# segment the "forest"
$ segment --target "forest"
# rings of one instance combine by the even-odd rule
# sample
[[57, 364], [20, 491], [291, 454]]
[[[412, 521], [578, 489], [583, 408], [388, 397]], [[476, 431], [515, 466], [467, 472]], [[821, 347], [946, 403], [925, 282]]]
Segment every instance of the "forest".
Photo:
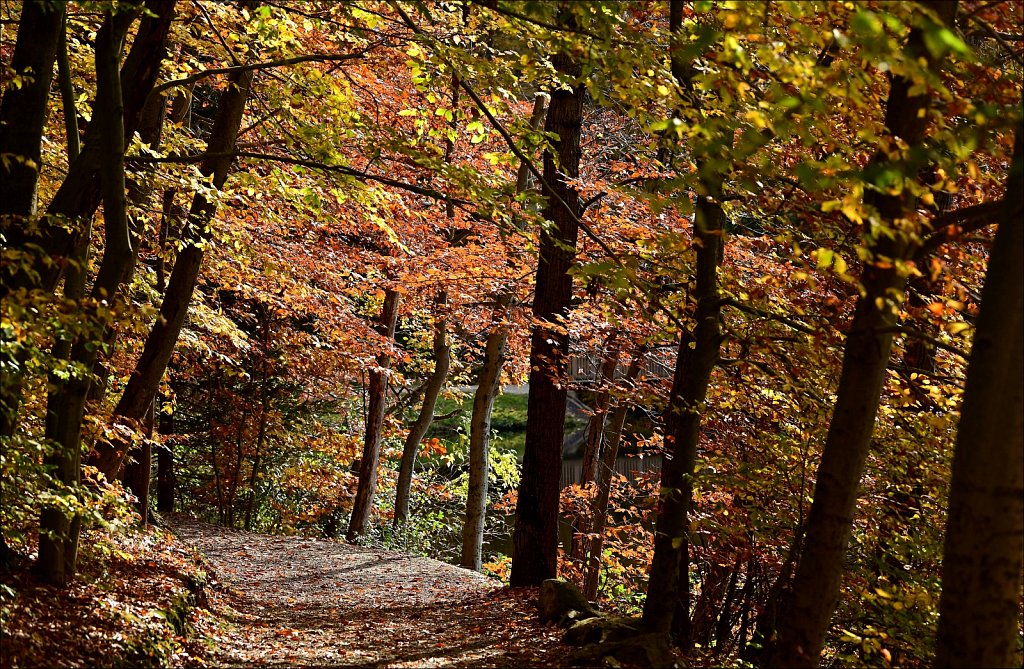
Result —
[[[274, 666], [1019, 667], [1024, 661], [1024, 3], [1014, 0], [845, 1], [609, 0], [0, 0], [0, 630], [0, 666]], [[353, 650], [364, 598], [393, 598], [371, 613], [391, 616]], [[397, 605], [407, 589], [435, 608]]]

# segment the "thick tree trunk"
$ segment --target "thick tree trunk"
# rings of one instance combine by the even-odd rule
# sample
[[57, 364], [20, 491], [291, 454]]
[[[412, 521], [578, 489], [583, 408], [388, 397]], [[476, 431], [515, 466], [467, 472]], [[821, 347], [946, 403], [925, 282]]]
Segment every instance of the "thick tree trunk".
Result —
[[[605, 443], [596, 477], [597, 491], [593, 506], [589, 531], [593, 536], [586, 550], [587, 558], [586, 574], [583, 592], [588, 600], [595, 601], [597, 597], [601, 568], [603, 560], [603, 545], [612, 481], [623, 430], [629, 407], [628, 403], [619, 399], [608, 421], [604, 436]], [[643, 357], [645, 352], [642, 347], [633, 357], [624, 380], [627, 385], [634, 382], [643, 366]]]
[[[100, 158], [100, 167], [105, 227], [105, 247], [92, 295], [111, 304], [118, 300], [121, 287], [130, 279], [135, 267], [135, 251], [131, 243], [125, 189], [123, 106], [118, 67], [125, 37], [134, 17], [133, 13], [121, 12], [108, 16], [96, 39], [97, 96], [95, 113], [103, 146]], [[61, 486], [74, 494], [79, 484], [79, 465], [81, 453], [81, 426], [92, 378], [88, 373], [95, 365], [103, 335], [99, 337], [80, 337], [72, 346], [71, 359], [80, 371], [51, 394], [47, 409], [46, 437], [54, 442], [56, 451], [48, 459]], [[38, 568], [40, 579], [59, 586], [64, 586], [76, 571], [77, 537], [70, 532], [70, 520], [60, 508], [45, 508], [41, 514]], [[106, 331], [110, 324], [104, 324], [101, 329]]]
[[1018, 124], [1014, 159], [1007, 182], [1004, 210], [990, 257], [968, 370], [953, 465], [942, 574], [942, 590], [935, 667], [1020, 667], [1019, 621], [1024, 553], [1024, 387], [1021, 382], [1024, 375], [1024, 237], [1023, 128]]
[[[690, 651], [689, 515], [702, 416], [711, 374], [718, 359], [721, 340], [719, 323], [721, 311], [717, 281], [717, 269], [723, 250], [722, 175], [708, 167], [705, 156], [697, 154], [699, 177], [693, 236], [697, 249], [693, 294], [693, 331], [685, 330], [681, 333], [669, 407], [665, 415], [666, 451], [662, 466], [661, 489], [655, 531], [655, 549], [643, 614], [644, 626], [653, 630], [672, 633], [680, 647]], [[672, 74], [688, 93], [690, 105], [699, 113], [701, 106], [690, 86], [690, 74], [686, 66], [673, 57]], [[672, 0], [670, 17], [673, 36], [681, 31], [682, 1]]]
[[[558, 321], [567, 315], [572, 295], [572, 276], [568, 273], [574, 263], [580, 211], [579, 195], [569, 181], [579, 175], [583, 87], [577, 86], [571, 90], [559, 89], [552, 93], [544, 131], [557, 134], [558, 160], [546, 151], [544, 158], [545, 193], [549, 199], [544, 215], [551, 225], [541, 232], [539, 259], [533, 309], [536, 320], [546, 325], [536, 325], [531, 340], [528, 412], [522, 479], [519, 488], [514, 532], [511, 582], [513, 586], [539, 585], [543, 580], [555, 577], [557, 570], [559, 483], [566, 402], [564, 379], [568, 338]], [[580, 76], [582, 68], [567, 55], [559, 54], [552, 59], [556, 69], [574, 80]]]
[[477, 571], [482, 570], [482, 550], [488, 493], [490, 424], [493, 404], [500, 385], [501, 370], [505, 360], [505, 353], [509, 327], [502, 322], [507, 316], [507, 310], [512, 300], [512, 293], [506, 292], [498, 298], [493, 325], [485, 344], [484, 364], [477, 380], [478, 385], [475, 393], [470, 430], [470, 461], [467, 503], [462, 539], [460, 566]]
[[[387, 382], [391, 361], [390, 355], [386, 351], [377, 358], [377, 367], [369, 371], [369, 397], [363, 449], [357, 490], [346, 538], [350, 542], [355, 542], [366, 529], [369, 522], [375, 492], [384, 416], [385, 415]], [[389, 340], [393, 340], [397, 323], [400, 295], [394, 288], [386, 291], [379, 320], [379, 332]]]
[[423, 438], [432, 423], [437, 400], [444, 387], [450, 366], [451, 349], [447, 339], [447, 320], [440, 312], [447, 307], [447, 293], [442, 290], [437, 296], [436, 303], [433, 344], [434, 369], [427, 381], [420, 411], [416, 420], [411, 428], [404, 444], [397, 484], [394, 521], [396, 526], [406, 522], [409, 512], [412, 478], [418, 449]]
[[[868, 453], [892, 344], [892, 331], [907, 282], [894, 263], [909, 257], [913, 250], [909, 236], [897, 229], [895, 222], [913, 214], [914, 204], [905, 193], [897, 196], [879, 195], [870, 201], [894, 237], [880, 236], [870, 248], [874, 260], [866, 263], [862, 283], [863, 288], [847, 338], [837, 397], [819, 468], [801, 557], [781, 622], [762, 659], [764, 666], [817, 667], [830, 620], [838, 599], [847, 545], [861, 476]], [[925, 135], [931, 92], [913, 94], [915, 83], [898, 76], [892, 82], [885, 118], [887, 130], [913, 148], [921, 145]], [[909, 57], [925, 59], [933, 70], [937, 65], [924, 47], [922, 29], [911, 30], [906, 48]], [[951, 26], [956, 12], [956, 2], [931, 2], [940, 20]], [[880, 152], [872, 162], [881, 165], [890, 159]]]

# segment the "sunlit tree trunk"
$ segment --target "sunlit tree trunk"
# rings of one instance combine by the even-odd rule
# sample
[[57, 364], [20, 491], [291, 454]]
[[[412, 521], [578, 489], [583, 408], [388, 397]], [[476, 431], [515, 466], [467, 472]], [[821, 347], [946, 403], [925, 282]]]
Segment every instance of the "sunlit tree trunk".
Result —
[[394, 524], [398, 525], [403, 523], [408, 519], [412, 479], [417, 452], [424, 436], [432, 423], [437, 400], [444, 387], [450, 366], [451, 349], [447, 337], [447, 319], [442, 313], [447, 304], [447, 293], [442, 290], [437, 295], [435, 305], [433, 347], [434, 368], [427, 381], [420, 411], [406, 438], [400, 465], [396, 494]]
[[[493, 405], [499, 389], [502, 369], [505, 361], [506, 346], [509, 329], [503, 322], [508, 318], [508, 310], [514, 298], [514, 292], [510, 289], [499, 293], [496, 299], [494, 321], [485, 343], [484, 360], [478, 379], [474, 399], [470, 430], [470, 459], [467, 504], [462, 537], [461, 566], [478, 571], [482, 569], [482, 554], [488, 494], [490, 428]], [[541, 128], [546, 114], [549, 97], [545, 92], [536, 96], [531, 118], [531, 129], [535, 132]], [[523, 193], [528, 187], [530, 172], [524, 160], [517, 175], [516, 194]]]
[[[356, 541], [365, 531], [369, 521], [375, 492], [381, 441], [386, 404], [387, 381], [392, 359], [387, 351], [378, 356], [376, 367], [369, 371], [368, 406], [363, 449], [358, 481], [358, 485], [346, 538], [350, 542]], [[395, 289], [388, 289], [385, 294], [379, 321], [378, 331], [389, 341], [394, 339], [397, 322], [400, 295]]]
[[[879, 195], [868, 200], [893, 236], [880, 235], [868, 246], [873, 258], [865, 263], [861, 293], [846, 340], [837, 398], [817, 475], [813, 500], [808, 517], [804, 545], [793, 584], [774, 638], [770, 639], [762, 659], [764, 666], [817, 667], [828, 627], [838, 599], [843, 572], [843, 559], [847, 548], [860, 480], [867, 457], [892, 346], [892, 330], [905, 292], [906, 278], [897, 264], [913, 252], [910, 237], [896, 227], [896, 222], [914, 214], [914, 202], [905, 191], [899, 195]], [[912, 147], [920, 146], [925, 137], [931, 92], [914, 90], [922, 88], [907, 78], [893, 77], [884, 121], [888, 132]], [[938, 65], [924, 46], [923, 30], [916, 28], [908, 35], [907, 56], [924, 59], [932, 70]], [[929, 2], [941, 22], [952, 26], [957, 2]], [[881, 152], [872, 159], [873, 164], [882, 165], [890, 159]]]
[[499, 296], [496, 306], [494, 322], [485, 342], [484, 363], [477, 380], [470, 429], [470, 462], [466, 513], [462, 536], [460, 566], [478, 571], [482, 570], [482, 553], [488, 492], [490, 427], [493, 404], [500, 385], [501, 370], [503, 365], [509, 328], [502, 322], [507, 316], [507, 311], [512, 299], [512, 294], [508, 292]]
[[[513, 586], [537, 585], [543, 580], [555, 577], [557, 569], [559, 482], [567, 394], [564, 381], [568, 337], [558, 321], [567, 315], [572, 295], [572, 276], [568, 273], [574, 263], [580, 211], [579, 195], [569, 181], [579, 175], [580, 143], [584, 88], [579, 84], [570, 90], [559, 89], [552, 92], [544, 131], [557, 135], [557, 158], [545, 151], [543, 175], [548, 203], [543, 215], [551, 225], [541, 232], [538, 267], [533, 308], [535, 318], [546, 325], [536, 325], [531, 340], [528, 412], [523, 469], [516, 509], [511, 580]], [[552, 60], [556, 70], [574, 80], [581, 75], [581, 66], [566, 54], [556, 54]]]
[[1024, 573], [1024, 357], [1024, 229], [1023, 132], [1018, 123], [1014, 157], [1004, 199], [1004, 210], [991, 252], [967, 375], [954, 458], [942, 573], [942, 589], [935, 667], [1021, 667], [1019, 640], [1021, 590]]

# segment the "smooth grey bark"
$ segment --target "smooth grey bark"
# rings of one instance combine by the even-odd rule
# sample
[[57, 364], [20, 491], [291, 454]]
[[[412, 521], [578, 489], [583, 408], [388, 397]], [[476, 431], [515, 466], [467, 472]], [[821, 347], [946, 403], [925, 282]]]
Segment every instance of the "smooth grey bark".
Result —
[[[194, 198], [182, 233], [187, 244], [178, 254], [169, 279], [159, 314], [148, 335], [141, 354], [113, 413], [114, 419], [133, 424], [142, 420], [154, 400], [175, 347], [197, 284], [205, 252], [205, 243], [211, 233], [209, 225], [216, 211], [216, 205], [197, 192]], [[234, 74], [229, 85], [221, 94], [217, 115], [208, 145], [208, 157], [201, 162], [200, 172], [209, 177], [216, 188], [224, 188], [231, 164], [230, 152], [234, 149], [252, 84], [253, 72], [249, 70]], [[88, 462], [109, 477], [116, 476], [127, 449], [127, 442], [97, 442]]]
[[[462, 536], [462, 548], [460, 558], [460, 566], [477, 571], [482, 570], [482, 551], [486, 518], [490, 464], [489, 453], [491, 415], [500, 384], [501, 373], [505, 360], [509, 327], [505, 324], [514, 296], [513, 289], [500, 291], [496, 298], [494, 319], [485, 343], [484, 360], [477, 382], [470, 428], [470, 458], [467, 503]], [[550, 96], [544, 92], [535, 97], [530, 123], [531, 130], [537, 132], [543, 125]], [[529, 186], [529, 168], [524, 160], [517, 174], [516, 193], [521, 195]]]
[[[615, 403], [615, 407], [608, 419], [604, 434], [604, 445], [600, 458], [600, 463], [595, 480], [597, 491], [593, 504], [591, 516], [592, 520], [589, 532], [593, 537], [586, 548], [586, 572], [583, 593], [589, 601], [595, 601], [597, 597], [601, 568], [603, 560], [603, 547], [612, 480], [625, 422], [630, 404], [620, 398]], [[642, 369], [645, 350], [641, 347], [633, 357], [625, 375], [624, 382], [627, 386], [634, 382]]]
[[470, 463], [466, 512], [462, 535], [460, 566], [477, 571], [482, 570], [482, 555], [489, 481], [489, 447], [493, 404], [500, 387], [501, 370], [504, 364], [509, 327], [504, 323], [513, 297], [512, 292], [504, 292], [498, 297], [492, 326], [485, 343], [484, 362], [477, 380], [470, 429]]
[[[375, 490], [386, 401], [387, 381], [391, 363], [391, 357], [386, 351], [378, 356], [376, 367], [369, 371], [368, 406], [363, 449], [358, 480], [358, 485], [346, 538], [350, 542], [355, 542], [366, 530], [372, 509]], [[393, 340], [397, 323], [400, 295], [395, 289], [387, 289], [385, 295], [380, 316], [378, 320], [378, 331], [389, 341]]]
[[1024, 350], [1024, 170], [1023, 131], [1018, 122], [1014, 156], [1004, 198], [1004, 209], [990, 256], [968, 370], [954, 457], [942, 572], [942, 587], [935, 667], [1020, 667], [1019, 622], [1024, 556]]
[[[572, 89], [561, 88], [552, 92], [544, 130], [558, 137], [555, 147], [558, 157], [545, 150], [543, 174], [547, 204], [543, 216], [550, 223], [541, 233], [533, 312], [536, 321], [544, 324], [535, 327], [531, 339], [528, 411], [523, 471], [518, 494], [513, 542], [511, 586], [537, 585], [557, 575], [559, 483], [566, 402], [564, 382], [568, 337], [558, 321], [568, 315], [572, 294], [572, 276], [569, 272], [575, 261], [579, 216], [581, 212], [579, 195], [570, 182], [579, 175], [581, 129], [584, 87], [577, 83]], [[582, 73], [580, 64], [565, 54], [556, 54], [552, 60], [555, 69], [575, 82]]]
[[[893, 236], [880, 235], [868, 244], [873, 258], [866, 262], [861, 282], [862, 290], [846, 340], [837, 398], [818, 470], [812, 504], [808, 516], [804, 545], [790, 592], [774, 637], [767, 641], [761, 665], [773, 667], [814, 667], [818, 664], [828, 627], [839, 597], [843, 567], [860, 481], [868, 453], [890, 356], [894, 326], [907, 282], [896, 263], [913, 255], [915, 251], [911, 236], [899, 231], [895, 222], [913, 214], [914, 201], [905, 191], [901, 194], [866, 197], [867, 204], [872, 205]], [[894, 76], [887, 103], [885, 125], [890, 135], [900, 137], [912, 150], [924, 142], [931, 91], [916, 91], [914, 81]], [[930, 69], [938, 72], [938, 62], [925, 47], [922, 28], [911, 29], [905, 49], [908, 58], [924, 59]], [[957, 2], [928, 2], [941, 23], [953, 25]], [[890, 158], [880, 151], [872, 160], [872, 165], [884, 165]], [[931, 14], [924, 14], [922, 21], [931, 21]]]
[[418, 449], [423, 438], [432, 423], [437, 400], [446, 382], [450, 366], [451, 349], [447, 337], [447, 320], [441, 312], [447, 307], [447, 293], [443, 290], [438, 293], [435, 301], [434, 332], [432, 350], [434, 361], [434, 368], [427, 381], [424, 392], [424, 398], [416, 420], [410, 429], [404, 444], [396, 489], [394, 524], [398, 526], [406, 522], [409, 515], [410, 497], [413, 472]]
[[[99, 158], [104, 214], [105, 244], [103, 258], [91, 293], [94, 298], [112, 305], [118, 300], [121, 287], [130, 279], [135, 267], [135, 250], [132, 245], [125, 190], [123, 104], [118, 70], [125, 37], [135, 18], [134, 12], [108, 14], [96, 37], [96, 56], [97, 94], [95, 113], [99, 136], [104, 142]], [[81, 426], [92, 378], [91, 374], [109, 324], [102, 324], [100, 336], [81, 335], [77, 338], [71, 350], [71, 360], [79, 369], [51, 395], [47, 406], [46, 437], [53, 442], [55, 450], [47, 459], [54, 472], [58, 484], [74, 493], [79, 485], [81, 449]], [[42, 580], [58, 586], [66, 585], [76, 571], [77, 534], [71, 533], [70, 519], [61, 508], [47, 507], [41, 513], [37, 571]]]

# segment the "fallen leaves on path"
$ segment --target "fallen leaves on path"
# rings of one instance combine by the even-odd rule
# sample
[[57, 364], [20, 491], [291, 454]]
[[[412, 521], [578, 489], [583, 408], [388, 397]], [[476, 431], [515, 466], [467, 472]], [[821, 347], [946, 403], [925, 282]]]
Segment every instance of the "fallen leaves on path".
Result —
[[568, 664], [569, 649], [559, 642], [560, 630], [539, 624], [536, 611], [536, 588], [505, 589], [480, 574], [433, 560], [324, 540], [263, 535], [215, 527], [175, 513], [165, 517], [175, 534], [204, 553], [219, 586], [211, 596], [211, 609], [232, 624], [219, 629], [207, 618], [204, 631], [215, 643], [208, 663], [219, 666], [490, 667], [562, 667]]

